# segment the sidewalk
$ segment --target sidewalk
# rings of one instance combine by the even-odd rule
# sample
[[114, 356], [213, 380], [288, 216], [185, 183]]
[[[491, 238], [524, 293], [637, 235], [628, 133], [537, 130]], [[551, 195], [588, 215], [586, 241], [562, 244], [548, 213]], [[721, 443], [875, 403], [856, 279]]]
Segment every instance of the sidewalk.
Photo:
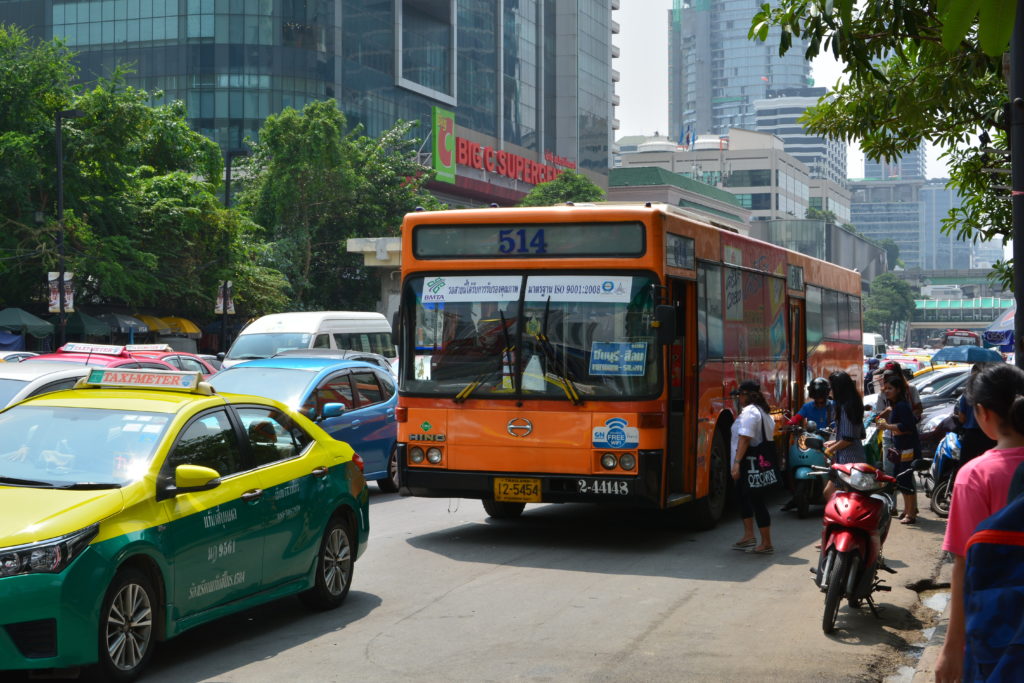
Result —
[[[947, 631], [949, 612], [949, 603], [939, 618], [934, 630], [917, 664], [912, 683], [929, 683], [935, 680], [934, 668]], [[952, 563], [944, 562], [941, 566], [935, 581], [939, 585], [951, 583], [952, 575]]]

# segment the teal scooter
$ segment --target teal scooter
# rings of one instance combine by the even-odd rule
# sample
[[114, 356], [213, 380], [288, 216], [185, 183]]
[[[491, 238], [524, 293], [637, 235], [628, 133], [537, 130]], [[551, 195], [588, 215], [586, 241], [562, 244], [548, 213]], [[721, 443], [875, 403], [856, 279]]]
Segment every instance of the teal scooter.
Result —
[[787, 466], [792, 475], [794, 504], [799, 517], [804, 519], [808, 514], [810, 504], [823, 504], [824, 478], [814, 473], [814, 467], [828, 467], [828, 460], [824, 451], [824, 444], [828, 435], [819, 429], [814, 421], [807, 421], [803, 427], [795, 425], [790, 428], [792, 432], [787, 462]]

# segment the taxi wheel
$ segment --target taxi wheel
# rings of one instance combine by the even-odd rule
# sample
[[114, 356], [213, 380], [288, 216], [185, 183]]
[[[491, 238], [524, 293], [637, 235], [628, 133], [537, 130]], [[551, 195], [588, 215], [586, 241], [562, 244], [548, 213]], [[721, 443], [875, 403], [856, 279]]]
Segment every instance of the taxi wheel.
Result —
[[142, 571], [128, 567], [118, 572], [107, 591], [100, 616], [99, 627], [99, 659], [96, 673], [100, 675], [99, 680], [116, 681], [132, 681], [138, 676], [147, 664], [153, 653], [155, 643], [153, 627], [157, 604], [156, 594], [151, 581]]
[[387, 477], [377, 480], [377, 484], [380, 491], [387, 493], [393, 493], [398, 491], [399, 487], [397, 452], [397, 446], [394, 446], [390, 455], [387, 466]]
[[328, 610], [340, 606], [348, 594], [353, 574], [354, 560], [350, 529], [341, 516], [333, 516], [327, 526], [321, 544], [317, 562], [315, 583], [312, 588], [300, 594], [300, 598], [308, 607], [319, 610]]

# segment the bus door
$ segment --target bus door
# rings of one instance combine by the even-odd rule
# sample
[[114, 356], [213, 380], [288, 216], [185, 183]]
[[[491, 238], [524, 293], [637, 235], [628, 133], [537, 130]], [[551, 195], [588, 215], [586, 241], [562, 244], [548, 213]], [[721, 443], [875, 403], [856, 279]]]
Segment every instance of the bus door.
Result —
[[790, 298], [789, 319], [790, 376], [791, 380], [790, 393], [790, 408], [794, 413], [802, 407], [804, 399], [804, 386], [808, 383], [806, 358], [807, 354], [805, 322], [805, 302], [800, 299]]
[[669, 279], [669, 293], [676, 312], [676, 338], [669, 348], [667, 377], [669, 390], [668, 457], [666, 476], [668, 500], [693, 491], [695, 475], [694, 458], [685, 456], [696, 451], [696, 384], [697, 357], [696, 352], [696, 283], [678, 279]]

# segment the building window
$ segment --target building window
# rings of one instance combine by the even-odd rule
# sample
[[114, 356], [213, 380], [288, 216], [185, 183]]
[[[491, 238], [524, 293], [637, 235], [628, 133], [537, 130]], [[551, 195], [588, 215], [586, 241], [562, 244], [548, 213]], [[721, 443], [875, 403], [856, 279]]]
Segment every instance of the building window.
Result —
[[398, 39], [396, 47], [397, 84], [446, 104], [455, 105], [455, 47], [456, 25], [455, 0], [395, 0], [395, 7], [399, 26]]

